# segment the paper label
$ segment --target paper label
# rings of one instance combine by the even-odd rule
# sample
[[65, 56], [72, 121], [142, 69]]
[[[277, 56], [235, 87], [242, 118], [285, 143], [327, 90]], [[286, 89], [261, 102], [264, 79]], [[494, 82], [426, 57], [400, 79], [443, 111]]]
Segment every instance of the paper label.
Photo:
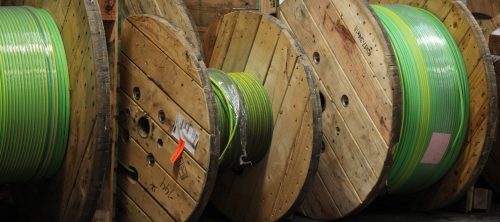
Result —
[[448, 148], [451, 137], [451, 134], [443, 133], [433, 133], [428, 147], [421, 161], [421, 163], [426, 164], [439, 164], [442, 159]]
[[199, 140], [199, 138], [200, 134], [198, 130], [193, 127], [182, 115], [178, 113], [176, 116], [176, 120], [175, 125], [172, 131], [172, 136], [178, 140], [179, 142], [181, 138], [185, 141], [185, 149], [191, 153], [194, 154], [195, 152], [196, 146]]

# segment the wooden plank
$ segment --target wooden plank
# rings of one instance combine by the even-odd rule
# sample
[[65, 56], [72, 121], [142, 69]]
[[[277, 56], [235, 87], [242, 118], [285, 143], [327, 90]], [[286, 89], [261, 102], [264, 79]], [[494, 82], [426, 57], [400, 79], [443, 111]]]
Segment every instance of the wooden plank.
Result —
[[[121, 111], [120, 124], [123, 129], [131, 137], [147, 152], [152, 154], [155, 158], [159, 160], [158, 163], [162, 168], [166, 172], [173, 178], [175, 182], [194, 198], [199, 198], [204, 188], [204, 183], [200, 178], [206, 177], [206, 172], [193, 157], [191, 157], [186, 149], [180, 158], [178, 164], [172, 165], [167, 161], [174, 153], [178, 144], [176, 140], [168, 133], [162, 130], [158, 123], [151, 121], [151, 136], [144, 138], [140, 136], [139, 131], [136, 126], [139, 118], [143, 117], [146, 112], [140, 107], [127, 95], [121, 94], [120, 101], [123, 105], [122, 107], [127, 107], [128, 111], [123, 110]], [[126, 144], [121, 144], [122, 140], [119, 144], [126, 147]]]
[[[139, 87], [141, 98], [138, 102], [155, 122], [160, 123], [159, 114], [162, 110], [165, 114], [165, 119], [160, 126], [165, 132], [172, 132], [173, 128], [174, 128], [177, 114], [181, 114], [187, 120], [200, 132], [200, 137], [194, 157], [197, 161], [204, 169], [208, 169], [210, 154], [208, 149], [210, 142], [209, 130], [202, 126], [184, 110], [171, 99], [168, 95], [158, 88], [158, 86], [151, 81], [126, 57], [122, 56], [121, 59], [121, 88], [129, 97], [133, 97], [135, 87]], [[127, 107], [121, 107], [122, 112]]]
[[[311, 189], [306, 195], [304, 202], [315, 203], [319, 203], [316, 205], [302, 205], [299, 210], [299, 211], [304, 213], [306, 215], [313, 215], [328, 214], [324, 217], [333, 218], [338, 218], [342, 217], [342, 216], [338, 208], [335, 204], [333, 197], [329, 195], [328, 198], [325, 198], [324, 193], [329, 194], [325, 184], [322, 180], [319, 174], [315, 174], [315, 179], [312, 186], [315, 189]], [[321, 166], [321, 161], [320, 162], [320, 168]]]
[[196, 26], [190, 15], [190, 14], [183, 1], [181, 0], [143, 0], [139, 1], [133, 0], [123, 0], [123, 18], [133, 15], [138, 15], [147, 14], [160, 16], [164, 18], [177, 27], [185, 32], [186, 39], [196, 47], [201, 53], [201, 43], [198, 32], [196, 30]]
[[113, 219], [114, 206], [115, 170], [115, 145], [118, 132], [117, 128], [116, 117], [118, 115], [116, 106], [117, 102], [116, 92], [118, 84], [118, 44], [119, 40], [118, 31], [118, 0], [100, 0], [99, 3], [104, 26], [106, 34], [107, 45], [109, 64], [111, 79], [110, 85], [111, 91], [110, 93], [111, 109], [112, 118], [110, 123], [112, 131], [112, 145], [109, 153], [110, 159], [110, 164], [109, 168], [105, 174], [104, 182], [97, 208], [96, 213], [94, 216], [94, 220], [105, 222], [111, 222]]
[[[208, 114], [203, 111], [207, 110], [204, 100], [204, 91], [200, 85], [196, 84], [190, 76], [195, 74], [187, 74], [169, 58], [164, 54], [146, 38], [138, 32], [122, 37], [122, 51], [126, 58], [131, 62], [145, 75], [170, 97], [177, 104], [193, 117], [194, 120], [208, 130]], [[185, 91], [190, 92], [191, 99], [185, 98]], [[165, 78], [168, 72], [172, 74], [172, 78]], [[144, 54], [150, 54], [150, 57], [145, 57]], [[144, 44], [135, 44], [139, 42]]]
[[[120, 142], [118, 152], [120, 161], [127, 166], [135, 168], [137, 171], [139, 176], [137, 181], [148, 193], [141, 192], [139, 195], [150, 195], [160, 204], [165, 207], [166, 211], [176, 220], [185, 221], [189, 218], [197, 201], [190, 197], [186, 190], [176, 184], [175, 180], [171, 177], [168, 174], [159, 164], [150, 165], [146, 164], [148, 153], [136, 143], [136, 141], [131, 138], [129, 143]], [[159, 158], [158, 161], [162, 161]]]
[[120, 189], [118, 189], [117, 196], [117, 220], [124, 222], [152, 222], [152, 221], [140, 207], [126, 194]]
[[228, 72], [232, 72], [232, 70], [244, 70], [245, 67], [256, 36], [256, 34], [250, 35], [242, 35], [242, 33], [256, 33], [260, 23], [260, 17], [256, 16], [250, 12], [246, 12], [242, 11], [238, 15], [237, 21], [229, 44], [230, 44], [227, 52], [222, 66], [222, 70], [227, 70]]
[[[360, 101], [365, 107], [377, 129], [382, 135], [387, 144], [391, 137], [391, 132], [390, 125], [385, 125], [385, 120], [391, 119], [392, 102], [376, 78], [372, 78], [376, 76], [370, 67], [368, 62], [363, 59], [364, 56], [360, 48], [357, 47], [354, 41], [355, 31], [351, 33], [346, 30], [356, 30], [357, 24], [348, 27], [343, 21], [339, 12], [347, 13], [347, 9], [324, 1], [315, 1], [313, 2], [304, 2], [307, 8], [314, 21], [328, 45], [330, 49], [334, 48], [336, 50], [331, 50], [340, 67], [340, 75], [350, 83], [350, 86], [358, 96]], [[385, 81], [384, 85], [390, 89], [390, 81]], [[377, 64], [383, 62], [383, 56], [378, 58]], [[344, 47], [336, 47], [342, 45]]]
[[236, 23], [239, 13], [232, 13], [223, 17], [219, 23], [217, 27], [217, 31], [213, 33], [217, 36], [212, 49], [210, 56], [206, 57], [210, 59], [208, 63], [210, 68], [214, 68], [221, 69], [223, 65], [228, 48], [229, 48], [230, 40], [232, 38]]
[[170, 58], [175, 58], [176, 65], [180, 67], [183, 71], [189, 74], [191, 78], [198, 83], [201, 83], [200, 77], [189, 73], [196, 73], [195, 68], [197, 67], [193, 67], [190, 61], [195, 60], [200, 60], [203, 58], [189, 58], [190, 55], [197, 56], [192, 54], [188, 54], [187, 50], [195, 51], [196, 49], [195, 45], [187, 45], [188, 47], [192, 46], [192, 48], [186, 49], [182, 48], [184, 47], [178, 39], [171, 37], [175, 35], [174, 33], [167, 35], [158, 35], [158, 33], [173, 32], [182, 32], [182, 30], [170, 30], [166, 28], [167, 26], [163, 25], [161, 20], [152, 20], [140, 19], [143, 17], [131, 17], [125, 21], [123, 25], [127, 27], [125, 30], [130, 30], [128, 26], [133, 26], [145, 36], [159, 48], [165, 54]]
[[254, 44], [252, 47], [245, 69], [245, 72], [253, 73], [261, 82], [264, 82], [271, 65], [270, 63], [262, 63], [262, 61], [269, 62], [275, 60], [270, 58], [275, 55], [275, 51], [277, 46], [277, 42], [280, 38], [280, 34], [281, 30], [272, 23], [267, 20], [261, 20], [255, 39]]
[[164, 221], [175, 221], [173, 217], [164, 209], [160, 205], [160, 204], [153, 199], [150, 195], [142, 195], [143, 193], [147, 193], [148, 191], [136, 181], [133, 180], [126, 175], [122, 173], [118, 173], [117, 181], [118, 187], [117, 192], [122, 192], [126, 194], [133, 202], [142, 207], [143, 211], [151, 218], [160, 218]]
[[[265, 76], [263, 76], [263, 80], [265, 80], [264, 85], [269, 96], [273, 107], [280, 107], [288, 88], [288, 84], [295, 69], [296, 64], [298, 55], [294, 52], [290, 50], [288, 38], [284, 36], [280, 36], [276, 44], [274, 54], [271, 59], [269, 70], [265, 74]], [[273, 119], [275, 123], [280, 111], [280, 109], [273, 109]], [[283, 75], [271, 75], [274, 73], [279, 73]], [[268, 74], [270, 76], [267, 78]], [[257, 73], [254, 74], [258, 75]]]

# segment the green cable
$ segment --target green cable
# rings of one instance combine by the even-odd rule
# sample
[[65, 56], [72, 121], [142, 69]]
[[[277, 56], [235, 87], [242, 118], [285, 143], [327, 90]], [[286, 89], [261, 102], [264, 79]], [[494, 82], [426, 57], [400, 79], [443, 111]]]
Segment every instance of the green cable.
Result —
[[399, 68], [402, 87], [403, 103], [402, 128], [399, 141], [394, 150], [394, 164], [389, 176], [387, 184], [388, 192], [393, 194], [414, 192], [424, 189], [437, 182], [451, 167], [457, 159], [466, 136], [469, 118], [469, 92], [467, 75], [464, 62], [457, 45], [443, 23], [431, 13], [423, 9], [402, 5], [387, 4], [389, 5], [371, 5], [387, 32], [395, 53]]
[[211, 85], [214, 92], [218, 116], [221, 146], [221, 154], [219, 158], [220, 167], [224, 169], [230, 166], [243, 166], [258, 163], [265, 155], [271, 143], [273, 128], [273, 120], [271, 103], [267, 92], [260, 82], [252, 75], [244, 72], [227, 74], [219, 70], [213, 69], [209, 69], [209, 74], [211, 81]]
[[22, 7], [0, 7], [0, 136], [0, 183], [10, 183], [42, 180], [55, 174], [63, 161], [68, 140], [70, 107], [69, 98], [69, 79], [65, 53], [61, 37], [56, 24], [52, 18], [45, 10], [24, 6]]

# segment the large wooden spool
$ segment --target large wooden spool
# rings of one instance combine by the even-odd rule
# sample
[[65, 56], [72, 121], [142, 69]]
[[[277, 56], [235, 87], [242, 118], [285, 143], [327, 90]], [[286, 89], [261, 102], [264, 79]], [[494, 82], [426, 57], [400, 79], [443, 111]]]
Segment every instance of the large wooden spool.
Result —
[[[156, 221], [179, 221], [196, 220], [201, 214], [209, 199], [214, 184], [218, 166], [219, 141], [216, 129], [216, 117], [215, 102], [200, 51], [191, 43], [185, 33], [161, 17], [150, 15], [128, 17], [123, 23], [121, 39], [120, 66], [121, 80], [119, 93], [119, 123], [121, 131], [118, 145], [119, 161], [122, 166], [117, 178], [117, 198], [118, 216], [121, 221], [151, 220]], [[173, 136], [172, 132], [178, 118], [182, 118], [199, 133], [199, 140], [194, 150], [185, 150], [177, 162], [173, 164], [169, 159], [176, 150], [179, 141]], [[135, 179], [133, 174], [123, 169], [123, 164], [138, 171]]]
[[25, 221], [91, 221], [96, 208], [104, 175], [109, 166], [111, 141], [110, 110], [110, 77], [108, 71], [108, 62], [104, 29], [97, 1], [56, 0], [52, 1], [24, 0], [0, 1], [1, 6], [29, 5], [47, 10], [54, 19], [60, 30], [65, 49], [69, 69], [71, 106], [70, 111], [71, 115], [68, 147], [64, 162], [57, 174], [49, 180], [25, 185], [13, 185], [18, 200], [23, 212], [22, 216]]
[[236, 72], [245, 71], [253, 74], [263, 83], [271, 99], [274, 118], [274, 127], [272, 143], [264, 159], [240, 173], [235, 173], [230, 170], [219, 173], [212, 197], [212, 201], [220, 211], [234, 221], [275, 221], [286, 217], [296, 211], [311, 183], [314, 177], [319, 159], [319, 152], [321, 145], [320, 110], [320, 100], [311, 68], [302, 50], [290, 32], [277, 19], [259, 12], [243, 11], [228, 13], [215, 25], [208, 30], [209, 39], [204, 44], [209, 67], [217, 68], [227, 72]]
[[193, 19], [192, 20], [191, 14], [182, 0], [123, 0], [122, 13], [123, 18], [127, 18], [128, 16], [135, 15], [147, 14], [156, 15], [167, 19], [170, 23], [179, 28], [180, 31], [185, 32], [188, 41], [192, 43], [197, 47], [201, 48], [201, 43], [199, 35], [196, 26]]
[[[346, 1], [324, 0], [319, 1], [305, 0], [286, 0], [280, 7], [279, 16], [293, 31], [304, 48], [318, 78], [320, 90], [325, 102], [323, 116], [323, 139], [326, 149], [321, 155], [320, 166], [312, 189], [301, 208], [301, 212], [308, 216], [319, 219], [332, 219], [344, 217], [362, 209], [382, 192], [392, 163], [392, 148], [398, 141], [401, 128], [401, 86], [399, 80], [399, 73], [390, 43], [376, 16], [365, 1], [352, 0]], [[458, 44], [464, 57], [470, 82], [471, 102], [471, 116], [468, 137], [462, 152], [455, 165], [443, 179], [433, 186], [405, 200], [418, 209], [433, 209], [443, 207], [455, 201], [462, 196], [480, 174], [487, 159], [496, 132], [497, 110], [497, 95], [495, 78], [485, 40], [478, 25], [470, 13], [461, 2], [454, 0], [435, 1], [431, 0], [374, 0], [369, 3], [402, 3], [424, 8], [432, 12], [443, 21]]]

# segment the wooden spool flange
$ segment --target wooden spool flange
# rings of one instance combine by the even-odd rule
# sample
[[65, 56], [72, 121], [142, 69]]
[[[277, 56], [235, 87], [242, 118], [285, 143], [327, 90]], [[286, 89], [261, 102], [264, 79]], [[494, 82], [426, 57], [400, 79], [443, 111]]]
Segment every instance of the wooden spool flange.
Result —
[[[301, 212], [308, 216], [319, 219], [337, 219], [360, 210], [370, 203], [382, 190], [392, 164], [392, 148], [398, 141], [401, 128], [401, 86], [399, 80], [399, 73], [390, 43], [376, 16], [364, 1], [354, 0], [343, 1], [327, 0], [316, 1], [308, 0], [287, 0], [280, 7], [279, 17], [288, 24], [303, 46], [316, 74], [320, 80], [319, 87], [325, 101], [325, 109], [323, 113], [323, 137], [326, 148], [322, 154], [316, 179], [312, 189], [301, 208]], [[465, 60], [470, 83], [471, 105], [471, 114], [468, 137], [462, 152], [455, 165], [440, 182], [410, 198], [417, 209], [432, 209], [445, 206], [459, 199], [478, 177], [487, 159], [496, 130], [497, 110], [497, 96], [495, 78], [486, 44], [480, 29], [472, 16], [461, 2], [454, 0], [387, 0], [382, 3], [402, 3], [424, 8], [432, 12], [443, 21], [458, 44]], [[374, 0], [369, 3], [381, 3]]]
[[[187, 40], [188, 36], [163, 18], [151, 15], [130, 16], [123, 22], [121, 39], [120, 68], [121, 78], [119, 94], [119, 123], [121, 131], [118, 146], [120, 164], [137, 170], [136, 176], [122, 168], [118, 173], [117, 181], [117, 204], [121, 221], [133, 221], [150, 219], [154, 221], [179, 221], [196, 220], [201, 214], [210, 196], [215, 180], [218, 165], [219, 141], [216, 133], [216, 116], [215, 103], [204, 63], [199, 50]], [[179, 141], [171, 134], [179, 116], [192, 126], [199, 134], [199, 140], [194, 151], [186, 149], [175, 164], [168, 159], [175, 153]]]
[[64, 162], [57, 174], [51, 179], [33, 184], [13, 186], [20, 205], [29, 209], [23, 209], [23, 219], [27, 221], [90, 221], [94, 214], [97, 204], [104, 175], [109, 166], [111, 141], [110, 110], [110, 77], [108, 71], [108, 62], [104, 29], [97, 1], [56, 0], [52, 1], [24, 0], [0, 1], [1, 6], [29, 5], [47, 10], [55, 21], [61, 33], [69, 69], [70, 89], [70, 126], [68, 146]]
[[228, 13], [216, 24], [209, 29], [207, 34], [212, 36], [204, 44], [209, 67], [220, 69], [226, 72], [239, 72], [243, 71], [254, 74], [263, 83], [270, 97], [272, 104], [274, 124], [273, 139], [268, 152], [263, 160], [251, 167], [245, 168], [241, 174], [236, 174], [230, 170], [219, 173], [212, 198], [215, 205], [220, 211], [234, 221], [275, 221], [285, 217], [295, 212], [314, 177], [319, 159], [319, 151], [321, 146], [320, 109], [320, 102], [315, 80], [312, 74], [312, 70], [299, 45], [282, 23], [270, 16], [258, 12], [246, 11]]
[[207, 31], [213, 23], [217, 21], [224, 15], [233, 11], [238, 10], [258, 10], [256, 2], [258, 1], [225, 0], [208, 1], [206, 0], [184, 0], [185, 3], [192, 15], [196, 24], [197, 24], [197, 28], [201, 35]]
[[491, 42], [489, 40], [490, 34], [500, 26], [500, 0], [475, 0], [473, 1], [467, 1], [467, 5], [470, 11], [472, 12], [479, 24], [482, 28], [487, 42]]
[[196, 47], [201, 48], [201, 43], [199, 35], [195, 24], [183, 0], [123, 0], [122, 14], [124, 18], [132, 15], [136, 15], [147, 14], [156, 15], [162, 17], [166, 19], [172, 24], [177, 27], [182, 31], [185, 32], [188, 41], [194, 44]]
[[[488, 160], [483, 173], [483, 176], [487, 182], [496, 193], [500, 195], [500, 178], [497, 173], [500, 172], [500, 167], [499, 163], [500, 159], [500, 141], [496, 140], [494, 144], [492, 149]], [[491, 51], [492, 55], [494, 55], [494, 65], [496, 73], [497, 81], [497, 87], [500, 80], [500, 28], [498, 28], [490, 34], [489, 37], [489, 47]], [[499, 138], [499, 132], [497, 129], [497, 138]], [[500, 18], [500, 13], [498, 17]]]

